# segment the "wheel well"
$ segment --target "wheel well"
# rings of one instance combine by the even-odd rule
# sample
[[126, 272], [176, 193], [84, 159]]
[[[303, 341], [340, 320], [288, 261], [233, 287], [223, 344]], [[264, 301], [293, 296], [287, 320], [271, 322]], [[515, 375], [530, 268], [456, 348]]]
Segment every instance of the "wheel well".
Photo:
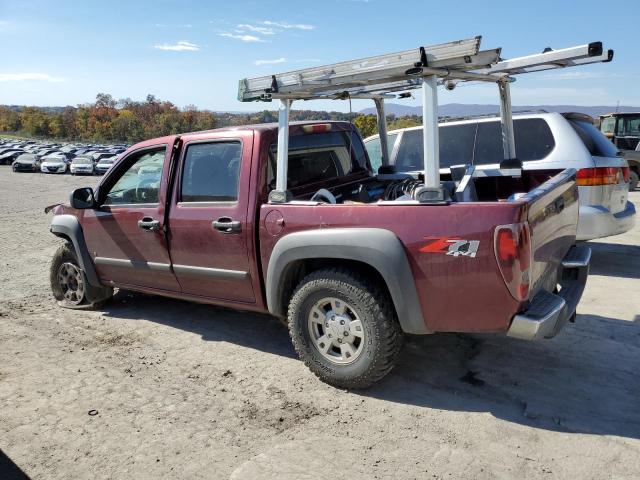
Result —
[[304, 277], [313, 272], [325, 268], [338, 267], [347, 269], [366, 277], [381, 287], [393, 304], [393, 300], [383, 277], [377, 269], [366, 263], [354, 260], [339, 258], [312, 258], [293, 261], [285, 268], [281, 282], [282, 286], [279, 305], [281, 311], [285, 316], [287, 311], [289, 302], [297, 286]]
[[75, 250], [75, 247], [70, 237], [64, 234], [55, 232], [52, 232], [55, 236], [60, 238], [70, 243], [74, 248]]

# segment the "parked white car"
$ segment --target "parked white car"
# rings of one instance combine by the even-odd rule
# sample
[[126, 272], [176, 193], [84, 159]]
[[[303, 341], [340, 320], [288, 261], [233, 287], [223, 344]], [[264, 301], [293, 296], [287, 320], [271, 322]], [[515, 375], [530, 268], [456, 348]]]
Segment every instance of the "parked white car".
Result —
[[[552, 176], [566, 168], [576, 168], [579, 191], [580, 211], [577, 240], [589, 240], [623, 233], [632, 228], [635, 222], [635, 207], [628, 199], [629, 167], [612, 143], [593, 125], [591, 117], [580, 114], [534, 113], [514, 115], [514, 129], [517, 158], [523, 161], [523, 169], [539, 171], [541, 178]], [[439, 131], [441, 175], [451, 174], [449, 166], [473, 164], [477, 170], [497, 169], [503, 157], [502, 133], [499, 119], [494, 117], [440, 123]], [[422, 127], [388, 131], [388, 144], [391, 165], [400, 172], [417, 172], [423, 168], [423, 142]], [[375, 135], [364, 140], [374, 171], [381, 165], [381, 152], [379, 136]]]
[[91, 157], [79, 156], [73, 159], [70, 166], [70, 173], [73, 175], [79, 174], [83, 174], [92, 175], [94, 172], [94, 163]]
[[62, 154], [51, 154], [44, 157], [41, 164], [40, 169], [42, 173], [59, 173], [63, 174], [67, 172], [68, 168], [68, 161], [66, 156]]
[[114, 156], [103, 158], [97, 162], [94, 169], [96, 174], [101, 175], [105, 174], [113, 165], [118, 158], [115, 154]]

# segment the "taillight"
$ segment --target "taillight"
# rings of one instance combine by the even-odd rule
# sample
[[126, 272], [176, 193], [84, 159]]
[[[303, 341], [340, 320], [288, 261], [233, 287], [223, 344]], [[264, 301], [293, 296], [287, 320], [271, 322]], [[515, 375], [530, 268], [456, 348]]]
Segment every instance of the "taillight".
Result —
[[628, 167], [623, 167], [621, 168], [623, 177], [625, 183], [629, 183], [630, 179], [630, 168]]
[[303, 125], [302, 129], [304, 133], [323, 133], [331, 131], [332, 125], [329, 123], [322, 123], [324, 124], [319, 124]]
[[519, 301], [523, 301], [528, 299], [530, 291], [531, 243], [529, 226], [527, 222], [496, 226], [494, 239], [495, 253], [496, 258], [502, 277], [512, 296]]
[[579, 169], [576, 176], [576, 182], [578, 186], [586, 186], [609, 185], [620, 183], [624, 175], [624, 169], [617, 167], [599, 167], [595, 168]]

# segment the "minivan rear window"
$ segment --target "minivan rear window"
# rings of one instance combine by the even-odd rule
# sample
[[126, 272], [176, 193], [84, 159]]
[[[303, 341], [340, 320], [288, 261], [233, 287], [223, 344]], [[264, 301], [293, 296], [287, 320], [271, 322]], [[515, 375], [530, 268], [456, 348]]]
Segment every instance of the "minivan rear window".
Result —
[[587, 121], [569, 119], [569, 122], [580, 138], [591, 155], [605, 157], [615, 157], [618, 155], [618, 151], [611, 141], [601, 132], [591, 123]]

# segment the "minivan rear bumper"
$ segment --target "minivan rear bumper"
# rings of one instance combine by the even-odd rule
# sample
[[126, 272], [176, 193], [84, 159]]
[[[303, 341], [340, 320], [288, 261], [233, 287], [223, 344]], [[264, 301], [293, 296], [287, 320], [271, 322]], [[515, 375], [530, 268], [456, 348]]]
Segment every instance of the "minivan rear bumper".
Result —
[[588, 275], [591, 252], [589, 247], [582, 245], [572, 247], [564, 258], [559, 276], [560, 289], [558, 293], [553, 293], [543, 290], [537, 293], [532, 300], [527, 310], [515, 316], [506, 335], [526, 340], [534, 340], [554, 337], [564, 326], [566, 322], [574, 318], [577, 305], [583, 293]]
[[623, 211], [613, 214], [603, 206], [593, 205], [581, 205], [579, 211], [579, 219], [576, 240], [583, 241], [624, 233], [631, 229], [635, 224], [635, 216], [636, 212], [634, 204], [628, 201]]

